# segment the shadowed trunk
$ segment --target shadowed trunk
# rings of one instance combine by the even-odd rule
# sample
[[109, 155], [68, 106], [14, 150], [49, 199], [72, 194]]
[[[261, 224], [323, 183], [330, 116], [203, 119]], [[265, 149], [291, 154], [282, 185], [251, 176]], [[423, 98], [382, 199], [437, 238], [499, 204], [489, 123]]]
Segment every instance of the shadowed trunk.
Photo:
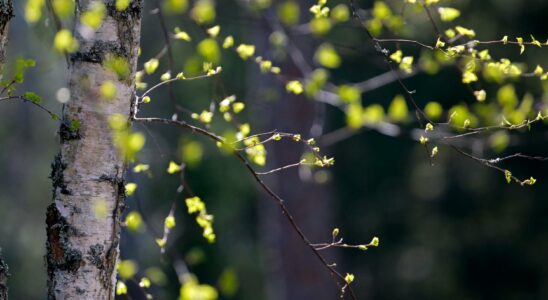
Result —
[[4, 262], [2, 254], [0, 248], [0, 300], [7, 300], [8, 298], [8, 293], [7, 280], [9, 276], [7, 264]]
[[[13, 16], [13, 4], [11, 0], [0, 0], [0, 80], [2, 80], [5, 61], [6, 50], [8, 38], [8, 32], [9, 22]], [[7, 300], [8, 296], [7, 279], [9, 275], [8, 270], [8, 266], [4, 261], [0, 248], [0, 300]]]
[[[259, 204], [260, 227], [264, 254], [265, 276], [267, 298], [272, 300], [313, 299], [320, 300], [337, 298], [336, 286], [328, 272], [298, 236], [277, 207], [271, 203], [269, 198]], [[315, 183], [313, 170], [293, 168], [266, 176], [265, 180], [281, 197], [307, 236], [313, 241], [329, 241], [333, 217], [330, 190], [327, 186]], [[275, 92], [280, 96], [276, 101], [259, 108], [253, 113], [270, 118], [262, 117], [260, 132], [275, 129], [281, 132], [301, 133], [303, 138], [318, 137], [323, 126], [323, 106], [315, 103], [303, 96], [298, 96], [286, 93], [282, 85]], [[269, 145], [267, 170], [299, 162], [304, 149], [301, 145], [290, 141], [281, 141]], [[250, 99], [262, 99], [271, 92], [267, 89], [275, 79], [259, 72], [255, 68], [250, 90], [251, 94]], [[299, 55], [306, 59], [312, 57], [314, 52], [312, 40], [304, 37], [293, 38], [291, 43], [298, 42], [294, 47], [287, 46], [288, 51], [299, 51]], [[254, 43], [261, 49], [269, 49], [268, 34], [264, 31], [278, 25], [271, 22], [266, 21], [256, 27]], [[291, 78], [301, 77], [304, 70], [300, 70], [289, 54], [288, 62], [280, 66], [285, 74]], [[301, 5], [303, 11], [307, 11], [311, 2], [303, 1]], [[273, 53], [266, 53], [266, 59], [270, 59]], [[328, 260], [332, 259], [333, 255], [327, 255]]]
[[[120, 217], [125, 195], [124, 182], [125, 160], [114, 146], [108, 120], [114, 114], [130, 115], [131, 105], [135, 95], [134, 82], [140, 35], [142, 0], [132, 1], [129, 7], [121, 12], [116, 10], [114, 0], [102, 0], [106, 7], [106, 16], [101, 26], [94, 33], [77, 22], [75, 36], [79, 43], [79, 51], [70, 55], [68, 83], [72, 99], [63, 107], [63, 118], [60, 130], [61, 150], [52, 164], [53, 202], [47, 209], [47, 247], [48, 299], [114, 299], [116, 276], [115, 268], [119, 253]], [[107, 56], [115, 56], [126, 60], [130, 69], [129, 76], [122, 77], [105, 67], [104, 61]], [[100, 87], [106, 80], [115, 84], [117, 92], [115, 99], [101, 99]], [[79, 0], [77, 4], [77, 20], [90, 4], [92, 0]], [[99, 210], [107, 213], [100, 214]]]
[[0, 80], [2, 80], [5, 61], [6, 50], [8, 38], [8, 34], [9, 22], [13, 16], [13, 4], [12, 0], [0, 0]]

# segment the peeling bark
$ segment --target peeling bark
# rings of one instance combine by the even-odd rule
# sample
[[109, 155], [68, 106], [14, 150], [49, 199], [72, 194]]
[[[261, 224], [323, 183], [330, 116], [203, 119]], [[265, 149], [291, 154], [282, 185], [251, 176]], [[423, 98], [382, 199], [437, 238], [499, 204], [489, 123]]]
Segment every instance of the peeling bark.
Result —
[[[60, 152], [52, 163], [53, 203], [48, 207], [46, 216], [47, 232], [47, 245], [48, 299], [114, 299], [116, 276], [115, 268], [119, 252], [120, 216], [124, 203], [124, 183], [125, 161], [113, 144], [108, 118], [116, 113], [130, 116], [132, 99], [135, 95], [134, 80], [140, 36], [142, 1], [136, 0], [123, 12], [115, 11], [115, 0], [102, 0], [107, 8], [107, 15], [99, 29], [91, 36], [81, 34], [81, 24], [76, 25], [75, 36], [80, 44], [79, 51], [70, 55], [68, 83], [72, 98], [63, 108], [63, 121], [59, 131], [61, 144]], [[130, 68], [130, 77], [122, 78], [104, 66], [103, 62], [109, 54], [126, 59]], [[117, 98], [112, 100], [101, 100], [99, 88], [107, 79], [117, 86]], [[90, 3], [90, 0], [79, 0], [77, 4], [77, 19]], [[107, 212], [106, 216], [96, 213], [99, 206]], [[76, 129], [70, 126], [75, 120], [81, 125]]]

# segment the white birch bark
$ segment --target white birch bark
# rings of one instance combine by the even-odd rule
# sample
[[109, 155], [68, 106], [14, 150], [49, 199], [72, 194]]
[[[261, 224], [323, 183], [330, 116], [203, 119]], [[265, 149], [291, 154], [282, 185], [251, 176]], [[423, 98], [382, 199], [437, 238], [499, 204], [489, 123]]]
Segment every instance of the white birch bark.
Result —
[[[141, 0], [133, 0], [128, 9], [119, 13], [115, 8], [115, 0], [101, 0], [107, 6], [107, 14], [100, 28], [91, 36], [83, 37], [80, 24], [76, 25], [75, 35], [80, 45], [79, 50], [69, 56], [69, 77], [68, 82], [71, 94], [70, 101], [63, 107], [63, 123], [60, 128], [61, 150], [52, 164], [53, 200], [47, 211], [47, 245], [48, 299], [114, 299], [116, 280], [116, 264], [119, 252], [120, 216], [124, 200], [124, 159], [114, 146], [108, 118], [114, 114], [130, 115], [131, 105], [134, 94], [134, 80], [140, 36], [141, 13], [143, 4]], [[121, 78], [102, 64], [108, 55], [114, 55], [126, 59], [130, 68], [129, 78]], [[108, 79], [117, 86], [117, 97], [111, 100], [100, 99], [100, 85]], [[77, 4], [77, 19], [92, 1], [80, 0]], [[75, 121], [80, 123], [79, 129], [70, 128], [70, 124]], [[106, 212], [106, 215], [97, 212], [97, 208]]]

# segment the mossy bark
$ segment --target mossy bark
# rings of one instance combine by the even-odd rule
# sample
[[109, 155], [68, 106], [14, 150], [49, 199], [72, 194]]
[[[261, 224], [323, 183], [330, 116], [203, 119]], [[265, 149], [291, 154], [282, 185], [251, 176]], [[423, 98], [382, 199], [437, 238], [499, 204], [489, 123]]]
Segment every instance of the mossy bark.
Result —
[[[52, 165], [53, 203], [48, 207], [46, 216], [47, 232], [47, 252], [46, 259], [48, 275], [48, 299], [114, 299], [116, 279], [115, 268], [119, 252], [120, 216], [124, 203], [124, 183], [125, 161], [113, 144], [112, 133], [108, 123], [109, 117], [115, 114], [130, 116], [131, 106], [135, 96], [134, 81], [140, 37], [141, 14], [143, 5], [141, 0], [134, 1], [123, 13], [115, 10], [115, 0], [102, 0], [107, 8], [107, 15], [100, 28], [93, 32], [83, 30], [82, 24], [77, 23], [74, 32], [80, 46], [78, 51], [70, 55], [68, 83], [71, 95], [70, 101], [63, 107], [63, 118], [60, 133], [61, 148]], [[124, 78], [105, 67], [104, 60], [110, 55], [123, 58], [128, 62], [130, 74]], [[101, 98], [100, 87], [106, 81], [114, 82], [117, 89], [117, 98], [106, 100]], [[76, 20], [90, 4], [92, 0], [81, 0], [77, 3]], [[79, 124], [78, 129], [67, 124]]]

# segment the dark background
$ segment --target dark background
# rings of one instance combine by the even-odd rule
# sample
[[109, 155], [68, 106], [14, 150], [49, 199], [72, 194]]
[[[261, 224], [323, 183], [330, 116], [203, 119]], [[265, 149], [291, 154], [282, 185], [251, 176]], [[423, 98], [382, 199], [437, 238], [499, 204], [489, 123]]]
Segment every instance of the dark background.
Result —
[[[360, 299], [548, 299], [548, 217], [546, 163], [518, 159], [504, 166], [520, 177], [533, 176], [539, 180], [533, 188], [508, 185], [501, 174], [485, 167], [443, 146], [434, 166], [430, 165], [422, 147], [412, 140], [386, 136], [372, 130], [365, 130], [322, 150], [336, 158], [336, 166], [320, 174], [292, 169], [268, 178], [267, 182], [281, 195], [314, 241], [329, 241], [332, 228], [339, 227], [348, 243], [368, 243], [373, 236], [380, 237], [381, 245], [366, 252], [340, 249], [327, 254], [337, 262], [341, 271], [356, 274], [355, 289]], [[182, 197], [177, 198], [177, 226], [170, 238], [167, 255], [162, 257], [154, 241], [157, 236], [150, 230], [141, 234], [123, 232], [121, 258], [138, 261], [141, 276], [148, 267], [158, 266], [166, 273], [165, 285], [150, 288], [156, 299], [176, 299], [180, 285], [173, 267], [175, 259], [184, 259], [188, 267], [202, 282], [218, 286], [220, 275], [228, 270], [237, 274], [239, 288], [234, 295], [220, 293], [227, 299], [336, 299], [337, 291], [328, 274], [287, 225], [275, 204], [265, 195], [238, 161], [217, 151], [216, 147], [203, 138], [164, 127], [135, 125], [134, 129], [147, 134], [147, 145], [139, 160], [152, 166], [152, 177], [128, 173], [128, 180], [140, 184], [136, 196], [127, 199], [128, 211], [140, 207], [156, 232], [161, 232], [163, 218], [168, 214], [179, 179], [164, 173], [169, 160], [180, 160], [180, 141], [194, 140], [203, 144], [204, 156], [200, 164], [188, 168], [186, 177], [194, 192], [202, 198], [215, 218], [214, 227], [219, 240], [211, 246], [205, 242], [193, 218], [186, 214]], [[11, 299], [43, 299], [45, 294], [45, 208], [51, 202], [50, 164], [57, 150], [57, 124], [46, 115], [27, 104], [2, 102], [0, 109], [0, 242], [12, 274], [9, 282]], [[211, 103], [233, 93], [248, 105], [244, 117], [256, 132], [274, 129], [310, 135], [310, 127], [320, 112], [325, 111], [324, 133], [344, 126], [344, 116], [338, 109], [324, 106], [304, 97], [286, 96], [281, 84], [272, 77], [259, 75], [253, 62], [244, 63], [233, 52], [223, 51], [221, 78], [177, 84], [175, 90], [179, 104], [199, 112]], [[23, 19], [23, 1], [16, 1], [16, 16], [10, 29], [9, 58], [26, 57], [37, 60], [37, 67], [28, 73], [26, 82], [18, 91], [32, 90], [43, 96], [45, 105], [58, 112], [62, 109], [55, 96], [58, 89], [65, 86], [66, 70], [64, 59], [53, 51], [51, 44], [54, 30], [49, 19], [30, 27]], [[528, 37], [530, 33], [542, 42], [546, 40], [546, 17], [548, 2], [539, 0], [443, 1], [461, 9], [463, 14], [458, 23], [475, 29], [480, 40], [497, 40], [504, 35]], [[374, 53], [363, 31], [341, 25], [325, 38], [335, 43], [354, 46], [336, 48], [344, 58], [342, 66], [330, 75], [334, 84], [362, 81], [386, 71], [386, 66]], [[236, 2], [223, 0], [216, 4], [223, 35], [229, 32], [239, 41], [257, 44], [257, 53], [267, 57], [274, 55], [268, 44], [269, 25]], [[447, 68], [435, 76], [420, 74], [404, 82], [412, 89], [416, 89], [419, 107], [432, 100], [440, 101], [447, 108], [456, 103], [473, 101], [455, 68]], [[514, 137], [506, 153], [548, 154], [546, 126], [541, 124]], [[148, 1], [142, 31], [143, 61], [156, 54], [164, 46], [156, 16], [149, 14], [153, 1]], [[547, 61], [547, 50], [529, 48], [520, 58], [517, 47], [494, 48], [491, 54], [523, 61], [533, 66]], [[276, 144], [269, 152], [269, 166], [274, 167], [298, 161], [302, 149], [292, 144]], [[153, 95], [154, 102], [141, 112], [142, 116], [172, 116], [166, 88]], [[363, 95], [364, 104], [379, 103], [386, 107], [392, 98], [402, 92], [395, 83]], [[308, 35], [291, 35], [311, 65], [313, 53], [322, 40]], [[411, 23], [417, 30], [414, 38], [431, 44], [436, 39], [423, 14]], [[194, 44], [174, 43], [177, 69], [195, 57]], [[186, 16], [172, 16], [167, 20], [170, 27], [179, 26], [194, 36], [203, 36], [203, 32]], [[538, 80], [525, 79], [516, 86], [521, 97], [527, 89], [546, 103], [546, 94]], [[287, 76], [301, 76], [291, 61], [279, 61]], [[486, 149], [478, 151], [483, 157], [499, 156]], [[370, 9], [372, 1], [359, 1], [362, 8]], [[133, 299], [141, 299], [130, 282]], [[406, 52], [418, 54], [419, 48], [408, 47]], [[303, 8], [303, 21], [310, 17]], [[160, 68], [167, 69], [164, 59]], [[222, 127], [213, 127], [222, 134]]]

